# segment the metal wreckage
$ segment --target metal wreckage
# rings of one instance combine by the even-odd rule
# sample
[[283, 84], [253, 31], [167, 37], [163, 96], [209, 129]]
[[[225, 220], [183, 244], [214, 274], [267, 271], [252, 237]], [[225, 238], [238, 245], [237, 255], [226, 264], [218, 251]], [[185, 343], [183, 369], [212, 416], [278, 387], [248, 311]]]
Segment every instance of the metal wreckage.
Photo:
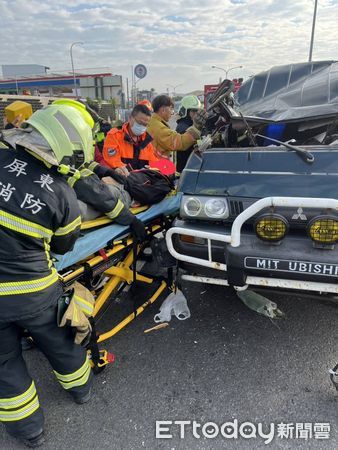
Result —
[[[335, 300], [338, 291], [338, 62], [332, 61], [317, 62], [278, 66], [252, 77], [233, 95], [233, 82], [225, 80], [213, 95], [207, 108], [209, 113], [203, 139], [192, 154], [180, 180], [179, 190], [182, 194], [179, 217], [166, 235], [168, 249], [184, 271], [182, 278], [186, 280], [234, 287], [242, 301], [250, 308], [271, 318], [284, 317], [276, 304], [251, 289], [268, 289], [317, 294]], [[338, 365], [330, 371], [332, 381], [338, 390]]]

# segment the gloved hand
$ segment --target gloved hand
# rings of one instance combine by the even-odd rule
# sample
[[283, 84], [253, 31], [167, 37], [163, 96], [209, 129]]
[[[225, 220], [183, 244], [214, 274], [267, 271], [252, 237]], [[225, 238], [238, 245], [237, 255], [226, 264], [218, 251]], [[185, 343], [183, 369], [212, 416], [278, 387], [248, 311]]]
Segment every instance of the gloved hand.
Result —
[[126, 166], [121, 166], [123, 167], [119, 167], [115, 169], [116, 172], [122, 176], [126, 177], [129, 176], [129, 172]]
[[206, 123], [207, 117], [207, 112], [203, 109], [199, 109], [196, 113], [193, 119], [193, 126], [197, 128], [200, 132], [202, 130]]
[[138, 243], [144, 242], [146, 240], [147, 236], [147, 234], [143, 223], [136, 217], [134, 217], [134, 218], [130, 225], [131, 230], [134, 237]]
[[109, 176], [119, 183], [123, 185], [125, 185], [126, 179], [126, 177], [122, 175], [114, 169], [108, 169], [106, 172], [106, 176]]
[[108, 121], [104, 120], [102, 120], [100, 124], [100, 131], [104, 133], [105, 133], [105, 135], [109, 132], [112, 127], [110, 123]]

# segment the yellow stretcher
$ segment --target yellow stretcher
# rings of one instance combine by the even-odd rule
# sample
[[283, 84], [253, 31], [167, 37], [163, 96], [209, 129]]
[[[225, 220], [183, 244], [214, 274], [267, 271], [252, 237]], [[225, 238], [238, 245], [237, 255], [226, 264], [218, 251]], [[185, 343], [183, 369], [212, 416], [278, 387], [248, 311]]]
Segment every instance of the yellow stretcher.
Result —
[[[98, 332], [97, 342], [101, 342], [112, 337], [138, 316], [168, 290], [168, 281], [163, 277], [146, 275], [136, 269], [136, 261], [148, 245], [153, 236], [166, 230], [170, 226], [172, 218], [177, 214], [179, 205], [179, 195], [168, 197], [161, 202], [148, 208], [144, 207], [134, 212], [146, 226], [149, 240], [139, 245], [135, 244], [128, 228], [112, 223], [110, 219], [104, 217], [82, 224], [82, 234], [76, 243], [73, 250], [65, 255], [54, 255], [55, 264], [66, 287], [77, 281], [84, 285], [91, 290], [95, 298], [95, 306], [93, 315], [94, 323], [97, 329], [97, 320], [106, 310], [114, 299], [119, 295], [125, 286], [139, 284], [146, 288], [147, 296], [140, 302], [137, 297], [132, 312], [119, 322], [110, 324], [110, 329]], [[115, 315], [112, 313], [112, 322]]]

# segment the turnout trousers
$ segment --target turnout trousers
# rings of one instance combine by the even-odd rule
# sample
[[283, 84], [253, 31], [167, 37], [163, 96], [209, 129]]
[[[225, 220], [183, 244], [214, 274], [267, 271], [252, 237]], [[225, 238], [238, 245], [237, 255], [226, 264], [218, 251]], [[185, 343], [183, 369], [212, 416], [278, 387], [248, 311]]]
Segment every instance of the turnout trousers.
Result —
[[0, 323], [0, 421], [4, 423], [8, 433], [18, 438], [31, 438], [37, 436], [43, 430], [44, 420], [37, 393], [35, 384], [28, 371], [22, 355], [21, 343], [22, 331], [27, 330], [37, 346], [49, 360], [55, 375], [61, 386], [73, 395], [84, 395], [89, 391], [92, 380], [92, 373], [85, 349], [73, 342], [72, 330], [68, 327], [57, 327], [57, 306], [53, 305], [42, 311], [36, 316], [27, 319]]

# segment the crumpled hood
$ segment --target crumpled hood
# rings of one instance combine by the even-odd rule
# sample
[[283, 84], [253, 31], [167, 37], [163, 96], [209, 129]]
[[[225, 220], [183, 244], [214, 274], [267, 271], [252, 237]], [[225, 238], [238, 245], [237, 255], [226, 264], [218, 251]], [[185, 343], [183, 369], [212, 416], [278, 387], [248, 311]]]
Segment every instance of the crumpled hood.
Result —
[[338, 61], [321, 61], [319, 62], [303, 63], [277, 66], [256, 75], [244, 83], [235, 95], [236, 107], [244, 116], [260, 118], [272, 122], [282, 122], [297, 121], [305, 119], [317, 119], [321, 117], [329, 117], [338, 116]]

